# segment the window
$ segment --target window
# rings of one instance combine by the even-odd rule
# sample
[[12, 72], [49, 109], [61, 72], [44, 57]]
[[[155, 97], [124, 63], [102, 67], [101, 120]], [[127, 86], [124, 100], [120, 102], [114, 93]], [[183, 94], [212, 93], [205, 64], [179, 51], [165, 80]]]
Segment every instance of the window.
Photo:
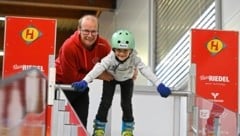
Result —
[[[156, 54], [156, 66], [155, 70], [156, 74], [161, 80], [162, 82], [171, 87], [175, 87], [179, 86], [185, 82], [188, 77], [188, 74], [190, 70], [190, 46], [190, 40], [191, 28], [214, 29], [216, 28], [216, 8], [214, 0], [197, 0], [199, 1], [186, 0], [181, 3], [180, 1], [174, 1], [168, 0], [168, 5], [159, 11], [157, 10], [157, 16], [159, 16], [157, 20], [157, 33], [156, 37], [157, 41]], [[163, 14], [164, 10], [169, 10], [168, 14]], [[163, 3], [167, 1], [166, 0], [158, 3]], [[172, 10], [168, 9], [170, 8], [175, 8]], [[168, 20], [163, 21], [167, 18]], [[201, 13], [200, 15], [197, 13]], [[204, 9], [204, 11], [201, 10]]]

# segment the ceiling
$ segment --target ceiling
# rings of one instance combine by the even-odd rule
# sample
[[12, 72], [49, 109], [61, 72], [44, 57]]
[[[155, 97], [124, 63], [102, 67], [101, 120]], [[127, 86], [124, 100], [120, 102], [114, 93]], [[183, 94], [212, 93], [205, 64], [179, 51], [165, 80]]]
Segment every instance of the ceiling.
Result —
[[0, 16], [11, 16], [42, 17], [53, 18], [57, 19], [58, 24], [58, 28], [69, 29], [75, 29], [76, 27], [77, 19], [78, 19], [85, 14], [92, 14], [98, 16], [104, 11], [113, 11], [116, 7], [116, 1], [118, 0], [0, 0]]

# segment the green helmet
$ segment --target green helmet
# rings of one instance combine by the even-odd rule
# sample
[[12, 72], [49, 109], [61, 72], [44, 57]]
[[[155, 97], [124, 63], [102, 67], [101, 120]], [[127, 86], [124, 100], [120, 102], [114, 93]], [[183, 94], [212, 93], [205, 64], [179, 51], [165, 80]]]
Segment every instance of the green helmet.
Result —
[[133, 36], [132, 33], [126, 30], [119, 30], [115, 32], [112, 36], [111, 43], [112, 41], [112, 48], [123, 49], [134, 49], [135, 47], [135, 41]]

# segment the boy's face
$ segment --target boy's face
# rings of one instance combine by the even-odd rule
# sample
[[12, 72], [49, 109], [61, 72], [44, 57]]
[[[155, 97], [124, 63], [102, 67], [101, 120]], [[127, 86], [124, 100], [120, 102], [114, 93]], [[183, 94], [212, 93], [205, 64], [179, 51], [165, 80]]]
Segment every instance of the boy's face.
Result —
[[115, 56], [121, 61], [123, 61], [128, 58], [130, 54], [132, 51], [132, 49], [114, 49], [115, 51]]

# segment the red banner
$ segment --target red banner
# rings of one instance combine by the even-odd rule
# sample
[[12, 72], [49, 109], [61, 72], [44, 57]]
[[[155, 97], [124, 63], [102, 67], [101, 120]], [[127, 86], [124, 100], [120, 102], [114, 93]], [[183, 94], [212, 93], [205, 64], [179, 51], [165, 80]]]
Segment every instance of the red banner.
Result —
[[196, 63], [196, 95], [202, 97], [219, 104], [230, 110], [234, 112], [238, 112], [238, 32], [234, 31], [202, 30], [192, 29], [192, 63]]
[[37, 68], [43, 72], [47, 77], [48, 73], [48, 60], [49, 55], [54, 55], [55, 51], [56, 27], [56, 19], [33, 18], [17, 17], [10, 16], [6, 17], [5, 26], [4, 54], [3, 63], [3, 72], [2, 76], [5, 77], [9, 76], [17, 72], [28, 69], [33, 67]]

